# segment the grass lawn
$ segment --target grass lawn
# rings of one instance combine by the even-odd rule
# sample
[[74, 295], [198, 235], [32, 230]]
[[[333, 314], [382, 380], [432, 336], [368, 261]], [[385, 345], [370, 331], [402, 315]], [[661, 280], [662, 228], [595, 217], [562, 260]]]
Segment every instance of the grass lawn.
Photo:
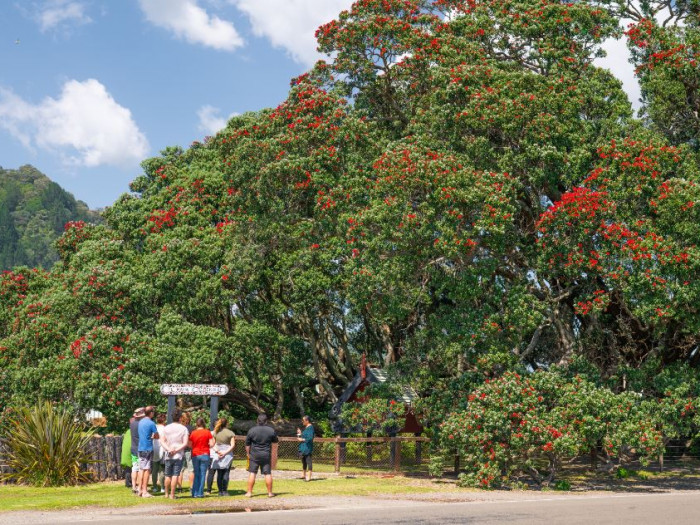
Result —
[[[69, 488], [37, 488], [21, 486], [5, 485], [0, 486], [0, 512], [14, 511], [55, 510], [92, 506], [105, 507], [130, 507], [139, 505], [168, 504], [176, 506], [181, 505], [202, 507], [215, 502], [220, 503], [223, 499], [214, 496], [199, 500], [192, 500], [188, 494], [174, 501], [167, 500], [160, 495], [146, 499], [134, 497], [122, 482], [108, 482]], [[274, 489], [278, 497], [343, 495], [366, 496], [377, 494], [420, 493], [444, 491], [445, 487], [424, 480], [419, 482], [399, 476], [391, 478], [365, 477], [325, 476], [306, 484], [302, 480], [276, 479]], [[233, 499], [242, 500], [245, 490], [243, 481], [232, 480], [229, 485], [229, 492]], [[255, 495], [264, 493], [264, 482], [259, 478], [254, 489]]]
[[[378, 466], [369, 466], [365, 467], [344, 465], [340, 468], [340, 475], [361, 474], [371, 475], [379, 473], [384, 474], [394, 474], [393, 468]], [[277, 461], [276, 470], [295, 471], [301, 471], [301, 463], [300, 459], [293, 459], [281, 458]], [[334, 473], [335, 467], [333, 463], [319, 461], [314, 458], [313, 468], [316, 473]], [[246, 469], [246, 464], [245, 460], [234, 460], [233, 463], [237, 469]], [[427, 468], [422, 468], [423, 473], [427, 473]], [[411, 469], [404, 468], [404, 471], [411, 472]], [[415, 471], [420, 471], [420, 468], [416, 468]]]

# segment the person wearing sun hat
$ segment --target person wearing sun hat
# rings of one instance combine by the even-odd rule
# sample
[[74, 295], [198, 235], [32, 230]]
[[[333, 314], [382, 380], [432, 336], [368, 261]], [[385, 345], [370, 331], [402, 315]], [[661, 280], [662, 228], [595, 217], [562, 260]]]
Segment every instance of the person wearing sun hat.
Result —
[[139, 407], [134, 412], [130, 422], [131, 442], [131, 446], [130, 450], [132, 467], [131, 473], [132, 483], [132, 489], [134, 493], [139, 494], [140, 481], [139, 468], [138, 447], [139, 443], [138, 426], [140, 421], [145, 415], [145, 407]]

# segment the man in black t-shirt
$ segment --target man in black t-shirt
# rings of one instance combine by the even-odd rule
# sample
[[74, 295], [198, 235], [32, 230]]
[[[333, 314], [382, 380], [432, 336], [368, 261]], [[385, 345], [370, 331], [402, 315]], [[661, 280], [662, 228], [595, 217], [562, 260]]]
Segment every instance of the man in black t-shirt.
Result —
[[139, 489], [141, 482], [141, 476], [139, 467], [138, 452], [139, 439], [138, 428], [139, 422], [145, 415], [145, 409], [142, 407], [136, 409], [130, 422], [131, 445], [130, 450], [132, 465], [131, 478], [132, 476], [132, 489], [135, 494], [139, 494]]
[[257, 425], [251, 428], [247, 433], [245, 445], [249, 463], [249, 476], [246, 497], [252, 497], [252, 491], [258, 470], [265, 476], [265, 481], [268, 493], [268, 497], [273, 497], [272, 487], [273, 483], [271, 472], [271, 444], [278, 442], [278, 438], [273, 428], [267, 426], [267, 418], [266, 414], [260, 414], [257, 419]]

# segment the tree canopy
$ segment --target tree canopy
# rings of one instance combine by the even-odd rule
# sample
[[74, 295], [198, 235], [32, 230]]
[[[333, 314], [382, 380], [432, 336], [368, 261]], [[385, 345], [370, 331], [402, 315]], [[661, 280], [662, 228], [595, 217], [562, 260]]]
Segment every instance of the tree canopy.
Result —
[[[122, 427], [134, 405], [154, 403], [159, 382], [225, 382], [232, 387], [227, 401], [249, 411], [267, 410], [275, 417], [324, 408], [353, 376], [362, 353], [372, 362], [390, 367], [419, 393], [425, 421], [434, 423], [465, 407], [468, 394], [488, 379], [557, 366], [617, 393], [634, 390], [651, 399], [695, 399], [700, 393], [653, 380], [668, 369], [677, 377], [695, 376], [700, 362], [699, 268], [700, 210], [698, 131], [698, 2], [628, 4], [604, 1], [564, 2], [549, 0], [361, 0], [317, 31], [319, 49], [333, 57], [292, 80], [289, 95], [277, 108], [235, 116], [221, 132], [185, 149], [175, 146], [148, 160], [126, 194], [104, 213], [105, 225], [70, 223], [58, 244], [60, 262], [49, 272], [17, 268], [0, 280], [0, 405], [42, 396], [105, 412], [112, 427]], [[636, 118], [619, 80], [593, 63], [605, 39], [627, 38], [643, 92], [641, 118]], [[671, 21], [659, 22], [661, 10], [670, 10]]]

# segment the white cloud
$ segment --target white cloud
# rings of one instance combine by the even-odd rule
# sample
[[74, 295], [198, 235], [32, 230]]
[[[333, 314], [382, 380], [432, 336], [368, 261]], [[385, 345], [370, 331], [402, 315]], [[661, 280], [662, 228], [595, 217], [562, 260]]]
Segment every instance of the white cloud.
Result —
[[254, 35], [268, 38], [273, 46], [285, 49], [295, 61], [310, 66], [321, 57], [316, 50], [315, 30], [321, 25], [337, 18], [339, 12], [350, 7], [354, 0], [228, 0], [249, 17]]
[[629, 98], [634, 109], [638, 110], [640, 106], [641, 89], [638, 81], [634, 73], [634, 67], [629, 61], [631, 55], [627, 45], [626, 37], [623, 37], [618, 40], [611, 38], [605, 41], [602, 47], [607, 53], [607, 57], [596, 59], [594, 63], [596, 66], [610, 70], [618, 79], [622, 81], [623, 87]]
[[199, 119], [198, 129], [209, 135], [214, 135], [219, 131], [225, 127], [229, 119], [239, 114], [237, 113], [232, 113], [227, 117], [221, 116], [220, 109], [209, 105], [204, 105], [196, 112]]
[[197, 0], [139, 0], [139, 4], [148, 21], [157, 26], [172, 31], [177, 37], [182, 38], [191, 43], [199, 44], [219, 50], [231, 51], [243, 45], [243, 40], [231, 23], [209, 14], [203, 8], [198, 5]]
[[32, 104], [6, 89], [0, 88], [0, 127], [4, 128], [27, 148], [37, 148], [58, 152], [68, 164], [92, 167], [106, 164], [117, 165], [128, 165], [140, 161], [148, 154], [149, 144], [143, 133], [139, 130], [128, 109], [119, 105], [100, 82], [93, 78], [82, 82], [73, 79], [65, 83], [58, 98], [47, 97], [38, 104]]
[[66, 0], [48, 0], [39, 7], [35, 17], [40, 26], [42, 32], [70, 23], [79, 25], [89, 23], [93, 20], [85, 13], [85, 6], [82, 2]]

